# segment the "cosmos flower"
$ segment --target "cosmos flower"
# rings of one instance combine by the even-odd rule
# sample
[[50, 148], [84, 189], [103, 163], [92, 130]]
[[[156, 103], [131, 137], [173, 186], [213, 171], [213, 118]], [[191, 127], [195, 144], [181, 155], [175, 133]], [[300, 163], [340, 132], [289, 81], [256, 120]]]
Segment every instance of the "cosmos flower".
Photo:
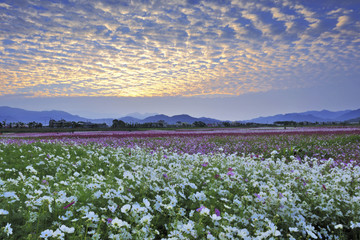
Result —
[[75, 229], [74, 227], [70, 227], [70, 228], [64, 225], [61, 225], [60, 228], [61, 231], [67, 233], [74, 233]]
[[117, 218], [116, 218], [112, 220], [111, 225], [115, 228], [120, 228], [124, 226], [128, 228], [131, 226], [128, 224], [128, 223]]
[[91, 212], [86, 213], [85, 217], [82, 218], [86, 218], [93, 222], [98, 222], [99, 220], [99, 218], [97, 214], [96, 215], [93, 211], [89, 211]]
[[42, 231], [40, 235], [40, 238], [48, 239], [48, 238], [53, 236], [53, 230], [47, 229], [43, 231]]
[[12, 234], [13, 233], [13, 229], [11, 228], [11, 224], [9, 223], [7, 223], [4, 229], [4, 231], [7, 235], [8, 236]]
[[130, 204], [126, 204], [121, 207], [121, 211], [122, 213], [126, 213], [129, 212], [130, 208], [131, 210], [131, 205]]
[[0, 215], [8, 215], [9, 213], [7, 210], [1, 209], [0, 210]]

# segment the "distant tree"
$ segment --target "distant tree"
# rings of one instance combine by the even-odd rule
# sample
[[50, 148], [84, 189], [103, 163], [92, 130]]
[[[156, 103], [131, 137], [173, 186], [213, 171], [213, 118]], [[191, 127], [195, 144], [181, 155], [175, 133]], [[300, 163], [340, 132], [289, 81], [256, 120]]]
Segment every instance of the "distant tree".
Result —
[[114, 119], [113, 122], [112, 126], [110, 127], [115, 128], [122, 128], [126, 127], [126, 123], [124, 121], [116, 119]]
[[72, 126], [70, 127], [75, 128], [80, 128], [81, 126], [82, 125], [78, 122], [73, 121], [71, 122]]
[[225, 122], [227, 121], [221, 123], [226, 127], [230, 127], [231, 126], [230, 122]]
[[126, 127], [126, 123], [124, 121], [120, 120], [118, 120], [118, 124], [120, 128], [122, 128]]
[[115, 119], [112, 121], [112, 126], [110, 127], [114, 128], [117, 128], [118, 126], [118, 124], [119, 120]]
[[206, 124], [204, 122], [200, 121], [196, 121], [192, 124], [196, 127], [206, 127]]
[[159, 120], [157, 123], [157, 127], [161, 127], [161, 128], [166, 126], [166, 122], [163, 120]]
[[49, 126], [50, 128], [54, 128], [55, 127], [56, 121], [54, 119], [50, 119], [52, 120], [49, 120]]

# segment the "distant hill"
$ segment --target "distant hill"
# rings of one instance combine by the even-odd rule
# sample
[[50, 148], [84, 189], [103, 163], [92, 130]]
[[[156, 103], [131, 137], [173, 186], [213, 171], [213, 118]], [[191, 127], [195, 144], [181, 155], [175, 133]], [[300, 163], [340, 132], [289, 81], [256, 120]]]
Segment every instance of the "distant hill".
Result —
[[220, 120], [209, 118], [201, 117], [203, 118], [198, 118], [192, 117], [188, 115], [184, 114], [180, 115], [175, 115], [171, 117], [161, 114], [160, 115], [156, 115], [154, 116], [148, 117], [140, 121], [142, 122], [139, 123], [154, 122], [158, 122], [158, 121], [162, 120], [168, 123], [169, 124], [175, 124], [178, 122], [183, 122], [191, 124], [195, 122], [196, 121], [201, 121], [207, 124], [212, 123], [216, 123], [221, 122]]
[[[5, 106], [0, 106], [0, 121], [6, 121], [7, 123], [14, 122], [19, 122], [28, 123], [33, 121], [43, 123], [41, 124], [47, 125], [50, 119], [59, 120], [63, 119], [67, 121], [73, 121], [77, 122], [80, 121], [96, 123], [105, 123], [111, 126], [113, 120], [112, 118], [96, 119], [91, 119], [85, 118], [62, 111], [52, 110], [54, 111], [30, 111], [18, 108], [14, 108]], [[175, 124], [179, 121], [184, 122], [191, 124], [196, 121], [202, 121], [206, 123], [213, 123], [220, 122], [220, 120], [209, 118], [198, 118], [192, 117], [188, 115], [176, 115], [171, 117], [161, 114], [148, 117], [144, 119], [140, 119], [133, 117], [129, 116], [123, 117], [118, 119], [128, 123], [138, 123], [157, 122], [161, 120], [165, 121], [169, 124]], [[140, 116], [144, 116], [145, 115], [137, 114]]]
[[[5, 106], [0, 106], [0, 121], [6, 121], [7, 123], [14, 122], [19, 122], [28, 123], [34, 121], [47, 125], [50, 119], [59, 120], [63, 119], [67, 121], [73, 121], [77, 122], [80, 121], [96, 123], [105, 123], [111, 126], [114, 118], [92, 119], [84, 118], [77, 115], [73, 115], [67, 112], [54, 110], [50, 111], [30, 111], [18, 108], [14, 108]], [[271, 124], [277, 121], [314, 122], [332, 122], [345, 121], [356, 122], [360, 117], [360, 109], [352, 110], [336, 111], [332, 112], [327, 110], [317, 111], [310, 111], [298, 113], [294, 113], [280, 114], [272, 116], [255, 118], [253, 119], [240, 122], [250, 122], [267, 124]], [[121, 117], [123, 118], [116, 118], [127, 123], [140, 123], [157, 122], [162, 120], [169, 124], [175, 124], [179, 122], [192, 124], [196, 121], [201, 121], [207, 124], [223, 122], [216, 119], [203, 117], [199, 118], [193, 117], [185, 114], [170, 116], [162, 114], [156, 114], [142, 119], [131, 116]], [[147, 115], [147, 114], [134, 113], [135, 116], [141, 117]]]
[[323, 111], [309, 111], [299, 114], [306, 115], [311, 115], [318, 118], [323, 119], [335, 119], [347, 113], [351, 112], [351, 110], [338, 111], [334, 112], [326, 110], [321, 110]]
[[356, 123], [360, 123], [360, 117], [356, 118], [352, 119], [346, 121], [349, 122], [352, 123], [350, 122]]
[[332, 112], [327, 110], [317, 111], [309, 111], [300, 113], [296, 113], [280, 114], [272, 116], [255, 118], [245, 122], [251, 122], [260, 123], [267, 124], [265, 123], [271, 124], [277, 121], [286, 121], [305, 122], [303, 121], [312, 122], [332, 122], [345, 121], [356, 118], [360, 117], [360, 109], [355, 110], [351, 110], [339, 111]]
[[135, 119], [139, 119], [142, 120], [148, 117], [153, 116], [158, 114], [156, 113], [144, 113], [144, 114], [136, 112], [132, 112], [134, 113], [130, 113], [125, 116], [126, 117], [131, 117]]
[[64, 119], [68, 121], [87, 121], [88, 119], [81, 117], [77, 115], [73, 115], [63, 111], [59, 111], [55, 110], [51, 111], [30, 111], [17, 108], [13, 108], [5, 106], [1, 106], [0, 109], [0, 121], [13, 122], [22, 122], [26, 123], [34, 121], [42, 123], [48, 123], [50, 119], [59, 120]]
[[360, 116], [360, 109], [355, 110], [351, 111], [350, 111], [336, 118], [337, 121], [346, 121], [350, 119], [352, 119], [359, 118]]

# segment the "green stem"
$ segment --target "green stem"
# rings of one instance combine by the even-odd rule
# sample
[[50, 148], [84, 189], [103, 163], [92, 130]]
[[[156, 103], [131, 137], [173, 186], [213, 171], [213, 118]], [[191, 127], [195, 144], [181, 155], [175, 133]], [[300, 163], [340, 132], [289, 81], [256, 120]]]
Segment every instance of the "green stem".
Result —
[[87, 223], [86, 228], [84, 240], [86, 240], [87, 236], [88, 229], [88, 225]]

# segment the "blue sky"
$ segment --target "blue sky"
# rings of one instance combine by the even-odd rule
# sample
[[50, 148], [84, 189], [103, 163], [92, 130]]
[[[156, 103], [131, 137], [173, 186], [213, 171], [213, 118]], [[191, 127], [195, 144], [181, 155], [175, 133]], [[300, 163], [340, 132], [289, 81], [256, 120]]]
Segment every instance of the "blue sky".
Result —
[[327, 109], [332, 110], [355, 109], [360, 107], [360, 13], [360, 0], [337, 1], [333, 0], [314, 1], [278, 0], [222, 0], [216, 1], [182, 0], [157, 1], [143, 0], [121, 1], [86, 1], [82, 0], [54, 1], [25, 0], [0, 1], [0, 104], [32, 110], [64, 110], [87, 117], [119, 117], [132, 112], [153, 112], [171, 115], [185, 113], [198, 117], [203, 116], [233, 120], [242, 120], [260, 116], [290, 112]]

